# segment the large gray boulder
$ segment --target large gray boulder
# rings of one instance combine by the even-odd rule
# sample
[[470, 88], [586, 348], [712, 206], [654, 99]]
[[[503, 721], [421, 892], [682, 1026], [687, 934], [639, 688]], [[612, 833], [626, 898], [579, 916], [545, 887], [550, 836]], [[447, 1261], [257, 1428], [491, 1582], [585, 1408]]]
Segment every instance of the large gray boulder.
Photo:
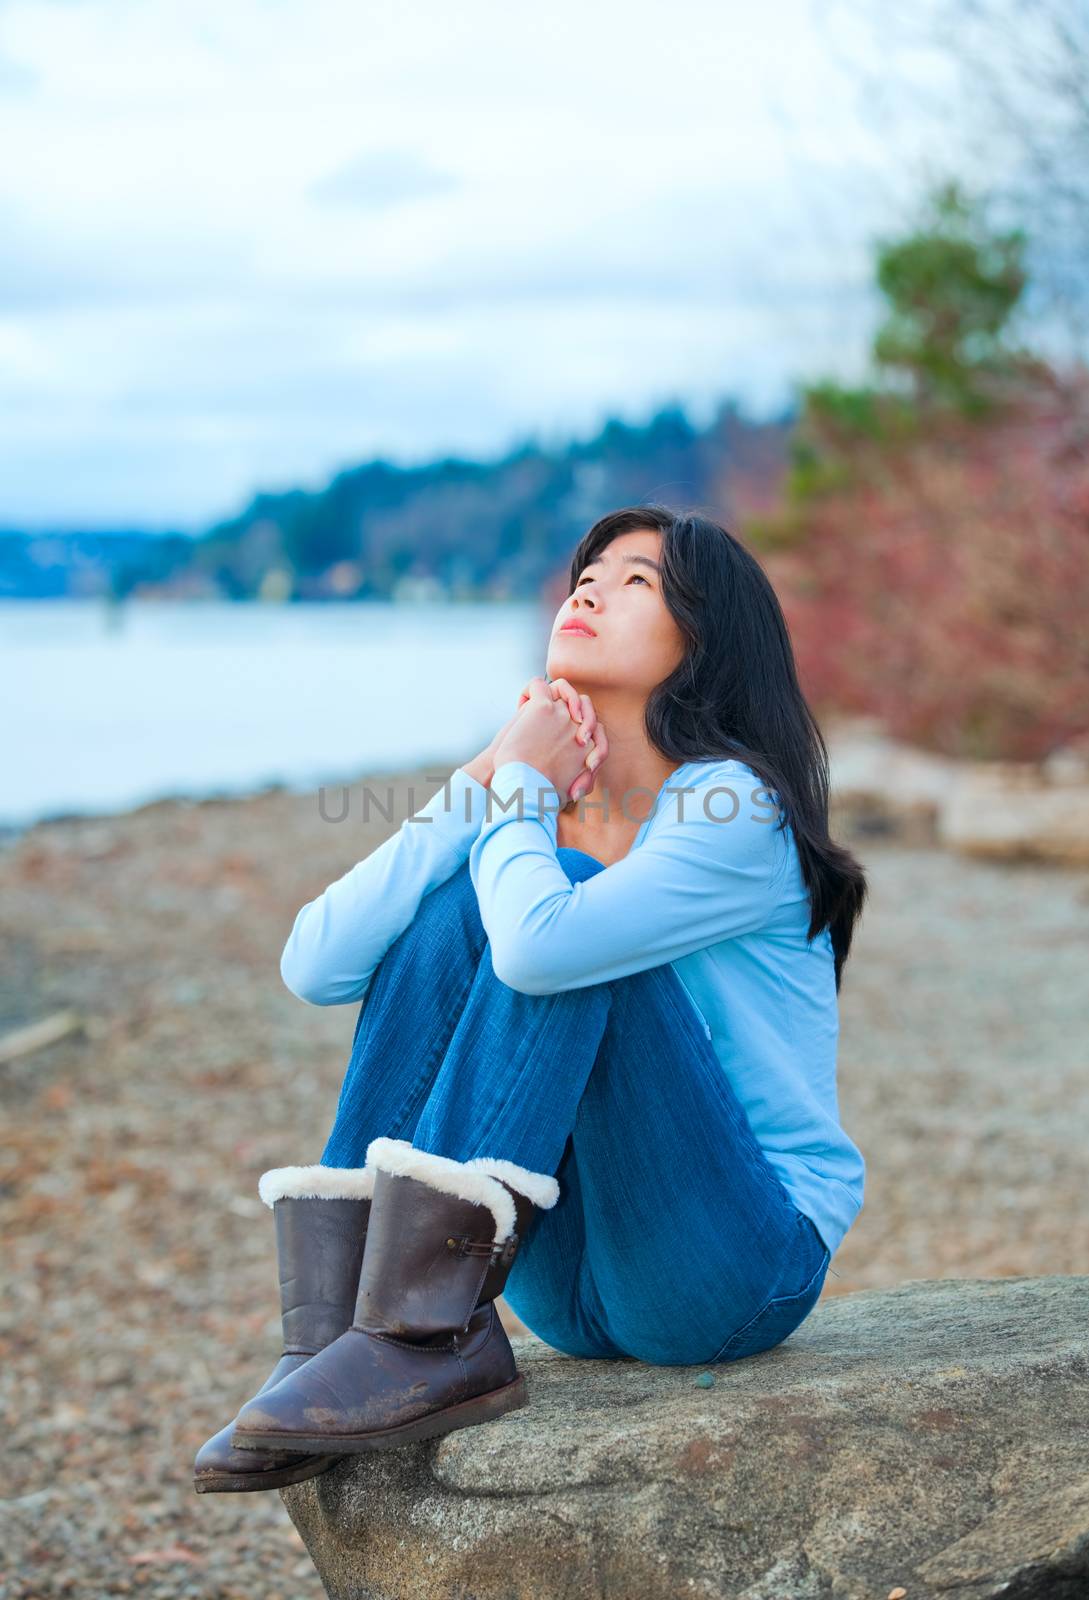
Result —
[[883, 1600], [900, 1589], [908, 1600], [955, 1596], [955, 1600], [1087, 1600], [1089, 1579], [1089, 1277], [919, 1280], [824, 1300], [786, 1342], [760, 1355], [706, 1369], [585, 1360], [560, 1355], [530, 1336], [513, 1341], [531, 1403], [506, 1417], [417, 1445], [345, 1459], [323, 1476], [280, 1492], [333, 1600], [755, 1600]]
[[844, 719], [828, 730], [831, 789], [837, 825], [848, 832], [892, 834], [909, 844], [934, 844], [972, 856], [997, 860], [1039, 860], [1070, 866], [1089, 865], [1089, 737], [1083, 735], [1039, 761], [974, 760], [953, 758], [907, 745], [886, 735], [877, 717]]

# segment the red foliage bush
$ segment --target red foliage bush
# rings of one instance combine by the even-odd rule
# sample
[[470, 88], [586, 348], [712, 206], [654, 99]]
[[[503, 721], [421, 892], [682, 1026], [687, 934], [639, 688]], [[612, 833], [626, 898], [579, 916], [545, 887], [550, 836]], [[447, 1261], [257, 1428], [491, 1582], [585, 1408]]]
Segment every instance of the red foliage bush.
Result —
[[951, 755], [1034, 760], [1089, 728], [1089, 373], [1073, 379], [1038, 381], [998, 420], [983, 424], [949, 418], [939, 431], [894, 448], [861, 441], [851, 454], [851, 486], [815, 497], [791, 517], [795, 534], [789, 549], [757, 550], [785, 608], [805, 691], [819, 717], [839, 713], [875, 714], [895, 737]]

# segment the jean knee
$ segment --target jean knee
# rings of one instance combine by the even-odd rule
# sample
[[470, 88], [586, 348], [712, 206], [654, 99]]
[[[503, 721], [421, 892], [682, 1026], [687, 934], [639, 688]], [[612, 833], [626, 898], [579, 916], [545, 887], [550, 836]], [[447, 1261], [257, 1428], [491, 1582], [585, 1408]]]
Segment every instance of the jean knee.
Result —
[[466, 858], [438, 885], [425, 896], [421, 902], [421, 906], [426, 905], [429, 900], [445, 890], [448, 897], [458, 898], [471, 893], [475, 898], [475, 892], [470, 875], [468, 859]]
[[425, 963], [450, 958], [451, 971], [455, 964], [452, 956], [478, 962], [488, 942], [468, 867], [466, 861], [423, 896], [411, 920], [387, 949], [378, 965], [370, 993], [364, 1001], [365, 1008], [376, 990], [387, 987], [392, 971], [395, 982], [412, 971], [422, 952]]
[[480, 922], [478, 903], [467, 860], [460, 864], [449, 876], [422, 897], [412, 922], [439, 917], [455, 918], [461, 924], [467, 917], [476, 923]]

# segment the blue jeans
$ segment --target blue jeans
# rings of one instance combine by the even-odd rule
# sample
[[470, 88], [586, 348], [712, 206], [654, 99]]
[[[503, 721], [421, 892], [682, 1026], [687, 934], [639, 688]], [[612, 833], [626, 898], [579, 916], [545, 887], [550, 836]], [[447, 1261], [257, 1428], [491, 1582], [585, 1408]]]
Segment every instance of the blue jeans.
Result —
[[[385, 953], [359, 1012], [349, 1062], [322, 1165], [362, 1166], [371, 1139], [382, 1134], [456, 1160], [491, 1155], [557, 1178], [561, 1192], [554, 1208], [538, 1211], [510, 1272], [503, 1296], [523, 1323], [549, 1345], [573, 1356], [701, 1365], [749, 1356], [781, 1342], [804, 1320], [820, 1295], [831, 1255], [813, 1222], [797, 1209], [765, 1157], [679, 976], [668, 963], [610, 982], [536, 997], [514, 990], [495, 977], [467, 862], [423, 899], [413, 921]], [[561, 846], [556, 853], [571, 883], [587, 878], [605, 866], [581, 850]]]

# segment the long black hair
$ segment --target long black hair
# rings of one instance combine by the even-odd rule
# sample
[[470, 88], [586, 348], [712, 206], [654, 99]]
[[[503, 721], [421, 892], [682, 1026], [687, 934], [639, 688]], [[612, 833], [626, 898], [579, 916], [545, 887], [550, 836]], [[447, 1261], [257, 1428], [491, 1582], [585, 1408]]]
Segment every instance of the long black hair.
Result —
[[623, 508], [601, 517], [581, 539], [572, 557], [570, 583], [572, 591], [582, 571], [617, 536], [650, 528], [660, 533], [662, 594], [687, 646], [681, 663], [649, 694], [643, 721], [648, 740], [665, 758], [678, 762], [734, 757], [749, 767], [778, 798], [780, 812], [792, 828], [811, 904], [810, 940], [829, 927], [835, 961], [836, 991], [868, 889], [864, 870], [849, 850], [831, 840], [828, 821], [829, 779], [827, 746], [799, 685], [791, 642], [783, 612], [770, 580], [753, 554], [720, 524], [700, 514], [650, 504]]

